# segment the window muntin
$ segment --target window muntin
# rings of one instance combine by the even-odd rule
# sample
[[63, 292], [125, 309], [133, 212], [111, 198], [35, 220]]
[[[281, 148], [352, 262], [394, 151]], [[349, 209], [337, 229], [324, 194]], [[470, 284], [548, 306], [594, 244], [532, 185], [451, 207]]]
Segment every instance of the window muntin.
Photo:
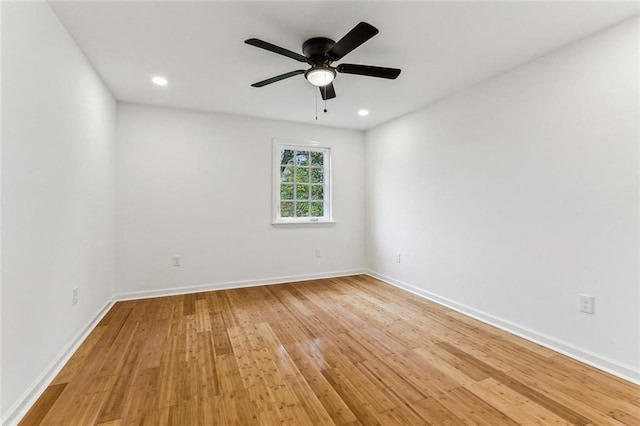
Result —
[[274, 223], [306, 223], [331, 222], [330, 205], [330, 187], [329, 182], [330, 172], [330, 149], [302, 144], [275, 143], [274, 148], [275, 160]]

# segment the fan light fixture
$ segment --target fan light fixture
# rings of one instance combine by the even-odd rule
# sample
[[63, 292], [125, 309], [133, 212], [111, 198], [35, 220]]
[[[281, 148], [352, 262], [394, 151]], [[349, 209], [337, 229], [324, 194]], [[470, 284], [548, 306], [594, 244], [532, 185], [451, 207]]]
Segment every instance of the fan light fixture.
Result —
[[313, 67], [305, 73], [305, 77], [309, 82], [315, 86], [321, 87], [325, 86], [329, 84], [335, 79], [336, 73], [333, 69], [325, 66], [317, 66]]

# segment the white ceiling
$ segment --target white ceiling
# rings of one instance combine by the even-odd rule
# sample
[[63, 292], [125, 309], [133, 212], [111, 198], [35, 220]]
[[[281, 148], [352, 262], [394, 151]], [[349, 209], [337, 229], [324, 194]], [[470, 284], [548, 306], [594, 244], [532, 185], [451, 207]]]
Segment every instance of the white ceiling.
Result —
[[[51, 6], [118, 100], [148, 104], [245, 115], [365, 130], [461, 90], [486, 78], [517, 66], [640, 12], [638, 2], [328, 2], [183, 2], [50, 1]], [[243, 43], [246, 38], [256, 37], [299, 53], [305, 39], [323, 35], [337, 41], [361, 20], [379, 28], [380, 33], [344, 58], [341, 62], [402, 68], [402, 73], [395, 81], [339, 73], [335, 83], [337, 98], [328, 101], [328, 113], [324, 114], [319, 95], [318, 121], [315, 120], [316, 88], [298, 76], [261, 88], [252, 88], [250, 84], [279, 74], [301, 68], [299, 62]], [[162, 89], [150, 84], [150, 77], [157, 74], [166, 76], [170, 84]], [[360, 108], [370, 109], [370, 116], [363, 118], [356, 114]]]

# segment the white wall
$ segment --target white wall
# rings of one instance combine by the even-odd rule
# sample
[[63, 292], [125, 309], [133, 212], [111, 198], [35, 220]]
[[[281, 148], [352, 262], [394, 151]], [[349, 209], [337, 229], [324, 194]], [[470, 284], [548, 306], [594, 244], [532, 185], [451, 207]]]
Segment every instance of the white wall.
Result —
[[[624, 23], [559, 50], [526, 65], [366, 133], [366, 194], [368, 267], [375, 274], [510, 329], [640, 381], [639, 228], [639, 151], [638, 18]], [[578, 292], [596, 297], [596, 314], [592, 316], [578, 312]], [[402, 252], [401, 264], [394, 263], [394, 252]]]
[[[180, 287], [252, 284], [360, 271], [364, 268], [363, 181], [363, 133], [359, 132], [221, 114], [204, 113], [120, 103], [118, 107], [117, 156], [117, 293], [144, 292], [138, 296]], [[273, 137], [294, 140], [317, 140], [332, 148], [335, 225], [302, 225], [295, 227], [271, 226], [272, 142]], [[172, 267], [171, 256], [181, 255], [182, 267]], [[315, 248], [322, 248], [322, 258], [315, 258]]]
[[[3, 421], [22, 407], [15, 405], [28, 399], [52, 366], [113, 294], [115, 217], [114, 213], [115, 101], [47, 4], [43, 2], [2, 2], [2, 289], [1, 410]], [[79, 303], [72, 307], [72, 288], [79, 287]]]

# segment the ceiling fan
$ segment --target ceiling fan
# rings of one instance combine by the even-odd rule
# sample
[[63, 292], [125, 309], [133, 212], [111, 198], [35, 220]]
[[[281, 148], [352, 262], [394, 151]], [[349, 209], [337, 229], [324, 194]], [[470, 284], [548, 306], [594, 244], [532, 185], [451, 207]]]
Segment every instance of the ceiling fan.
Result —
[[336, 43], [331, 39], [323, 37], [316, 37], [305, 41], [302, 46], [303, 55], [297, 53], [256, 38], [247, 39], [244, 43], [260, 48], [294, 59], [300, 62], [305, 62], [312, 66], [307, 70], [297, 70], [286, 73], [252, 84], [253, 87], [262, 87], [297, 75], [304, 74], [306, 79], [312, 84], [319, 87], [323, 100], [331, 99], [336, 97], [333, 81], [338, 73], [352, 74], [391, 79], [397, 78], [401, 71], [400, 69], [354, 64], [341, 64], [336, 67], [331, 66], [332, 62], [339, 60], [374, 36], [379, 32], [376, 28], [365, 22], [361, 22]]

